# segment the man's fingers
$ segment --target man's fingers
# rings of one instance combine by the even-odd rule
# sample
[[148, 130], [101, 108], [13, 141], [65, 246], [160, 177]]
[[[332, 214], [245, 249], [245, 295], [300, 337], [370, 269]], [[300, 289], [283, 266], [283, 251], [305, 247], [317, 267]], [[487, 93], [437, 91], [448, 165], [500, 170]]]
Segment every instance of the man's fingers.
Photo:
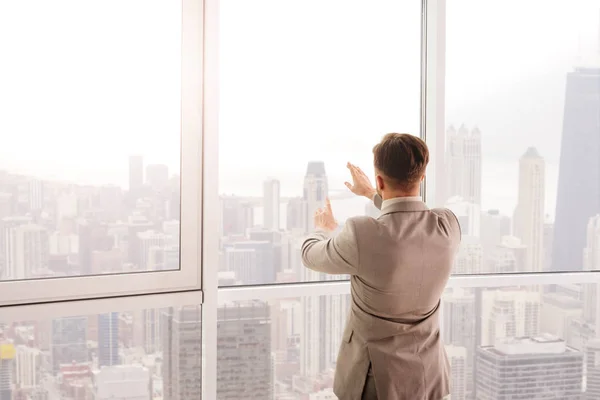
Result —
[[344, 183], [345, 185], [348, 189], [352, 190], [353, 187], [351, 183], [347, 182]]
[[333, 211], [332, 210], [330, 199], [327, 196], [326, 201], [326, 206], [329, 212]]

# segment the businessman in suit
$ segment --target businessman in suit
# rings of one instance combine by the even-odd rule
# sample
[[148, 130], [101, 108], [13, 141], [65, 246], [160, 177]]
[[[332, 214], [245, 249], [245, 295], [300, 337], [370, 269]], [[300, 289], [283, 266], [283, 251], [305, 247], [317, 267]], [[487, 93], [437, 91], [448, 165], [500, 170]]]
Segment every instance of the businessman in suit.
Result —
[[334, 383], [334, 392], [340, 400], [442, 400], [450, 394], [450, 367], [440, 335], [439, 324], [440, 298], [449, 278], [454, 257], [460, 244], [461, 235], [458, 220], [449, 209], [429, 209], [419, 196], [429, 158], [427, 146], [422, 140], [412, 135], [392, 133], [385, 136], [373, 149], [376, 187], [372, 187], [369, 178], [356, 166], [348, 164], [353, 182], [345, 184], [355, 194], [372, 199], [381, 212], [379, 218], [359, 217], [348, 219], [340, 231], [329, 202], [314, 215], [317, 231], [306, 239], [302, 247], [303, 264], [312, 270], [332, 274], [350, 274], [352, 302], [339, 352]]

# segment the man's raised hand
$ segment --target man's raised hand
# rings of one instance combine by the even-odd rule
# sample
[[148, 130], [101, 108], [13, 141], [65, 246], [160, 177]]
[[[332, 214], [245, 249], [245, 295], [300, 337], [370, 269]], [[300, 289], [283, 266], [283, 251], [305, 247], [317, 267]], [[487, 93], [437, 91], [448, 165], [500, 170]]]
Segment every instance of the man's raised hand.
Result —
[[348, 182], [345, 182], [346, 187], [353, 193], [359, 196], [363, 196], [372, 199], [376, 192], [366, 174], [358, 167], [348, 162], [347, 165], [352, 177], [352, 183]]

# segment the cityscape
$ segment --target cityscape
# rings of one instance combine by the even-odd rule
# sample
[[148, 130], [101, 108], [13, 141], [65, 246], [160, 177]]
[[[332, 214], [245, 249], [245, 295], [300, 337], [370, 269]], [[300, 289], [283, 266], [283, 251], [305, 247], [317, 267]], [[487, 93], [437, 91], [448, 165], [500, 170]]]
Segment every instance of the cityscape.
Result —
[[[220, 304], [217, 310], [217, 366], [218, 400], [335, 400], [332, 388], [337, 355], [351, 300], [350, 295], [320, 295], [263, 300], [259, 285], [349, 279], [308, 270], [301, 263], [301, 244], [313, 227], [313, 215], [329, 196], [340, 225], [353, 215], [379, 216], [379, 212], [370, 201], [336, 189], [343, 186], [330, 172], [339, 167], [339, 153], [328, 158], [319, 156], [272, 172], [274, 176], [258, 175], [238, 195], [224, 194], [225, 178], [221, 169], [219, 248], [218, 279], [219, 287], [255, 286], [256, 300]], [[512, 139], [487, 133], [492, 129], [484, 115], [454, 119], [450, 107], [467, 108], [473, 105], [448, 101], [443, 128], [427, 134], [433, 145], [430, 170], [435, 169], [434, 200], [426, 199], [430, 207], [448, 207], [459, 217], [463, 239], [453, 267], [454, 275], [517, 274], [600, 270], [600, 66], [577, 66], [562, 76], [565, 84], [552, 98], [564, 95], [556, 201], [548, 205], [548, 161], [540, 136], [513, 143], [514, 136], [530, 131], [510, 132]], [[335, 131], [360, 93], [372, 103], [364, 121], [344, 120], [343, 135], [330, 141], [353, 137], [352, 150], [364, 145], [358, 133], [397, 119], [418, 121], [418, 95], [397, 96], [405, 81], [387, 84], [388, 76], [411, 76], [418, 91], [420, 63], [400, 71], [397, 64], [419, 56], [421, 2], [410, 3], [403, 13], [375, 7], [364, 31], [377, 31], [371, 39], [363, 39], [352, 17], [340, 21], [338, 5], [315, 4], [287, 10], [297, 36], [275, 35], [268, 29], [252, 31], [258, 15], [269, 15], [264, 9], [243, 1], [221, 3], [231, 28], [223, 37], [226, 82], [219, 88], [234, 105], [219, 132], [222, 147], [240, 148], [247, 158], [221, 157], [234, 173], [250, 159], [264, 167], [287, 159], [287, 149], [272, 156], [246, 151], [261, 129], [273, 131], [270, 141], [292, 147], [290, 136], [299, 138], [316, 124], [319, 133]], [[113, 157], [128, 177], [123, 185], [78, 184], [0, 169], [0, 282], [180, 269], [181, 172], [167, 155], [159, 160], [145, 154]], [[203, 329], [201, 304], [129, 310], [125, 300], [122, 309], [96, 314], [0, 321], [0, 400], [193, 400], [202, 398]], [[500, 287], [448, 288], [441, 299], [441, 333], [451, 366], [453, 400], [600, 400], [600, 282]], [[484, 179], [484, 168], [493, 162], [483, 148], [492, 138], [518, 147], [520, 156], [508, 159], [518, 173], [510, 190], [517, 202], [510, 211], [490, 194], [498, 182]], [[155, 94], [149, 82], [159, 75], [177, 76], [179, 65], [162, 70], [160, 59], [180, 59], [155, 45], [169, 46], [158, 31], [144, 48], [151, 56], [132, 68], [142, 92], [148, 101]], [[172, 126], [150, 119], [180, 94], [169, 91], [162, 103], [137, 105], [135, 117], [118, 129], [140, 129], [127, 144], [128, 149]], [[464, 24], [466, 37], [489, 37], [473, 34], [472, 24], [493, 22], [464, 12], [471, 7], [491, 8], [491, 13], [514, 13], [474, 1], [448, 8], [449, 18], [470, 23], [449, 25], [449, 40]], [[342, 33], [327, 41], [320, 38], [336, 17], [353, 36], [342, 46]], [[318, 86], [329, 79], [342, 104], [334, 108]], [[83, 144], [75, 122], [75, 134], [37, 143], [40, 154], [51, 141]], [[266, 42], [274, 35], [281, 41], [253, 57], [253, 40]], [[509, 49], [509, 34], [526, 34], [490, 28], [488, 33]], [[576, 46], [550, 40], [527, 47], [527, 55], [544, 47]], [[95, 84], [117, 92], [120, 88], [116, 74]], [[121, 18], [125, 33], [140, 11], [130, 3], [128, 18]], [[395, 14], [416, 22], [404, 32], [373, 30], [406, 25]], [[158, 9], [142, 31], [147, 37], [165, 11]], [[356, 75], [383, 67], [361, 89]], [[304, 177], [290, 196], [287, 176]], [[472, 100], [498, 115], [500, 107], [481, 99]], [[473, 87], [497, 76], [483, 67], [485, 78], [473, 78]], [[137, 39], [121, 43], [123, 56], [140, 43]], [[100, 152], [102, 157], [121, 133], [112, 133]], [[539, 19], [537, 6], [514, 3]], [[465, 82], [449, 73], [447, 81], [462, 90]], [[328, 17], [316, 20], [308, 31], [305, 18], [322, 13]], [[135, 96], [121, 98], [124, 115], [132, 114], [128, 104]], [[457, 58], [455, 66], [471, 79], [465, 61]], [[525, 85], [530, 76], [524, 73], [519, 80], [510, 77], [511, 85]], [[319, 62], [301, 57], [305, 48], [314, 51]], [[243, 65], [254, 72], [233, 73], [232, 65]], [[315, 115], [305, 103], [317, 104], [324, 111]], [[259, 91], [269, 78], [276, 91]], [[485, 51], [502, 55], [500, 46], [488, 45]], [[174, 25], [172, 41], [178, 44], [180, 27]], [[312, 140], [295, 151], [303, 157]], [[362, 5], [347, 15], [368, 13]], [[30, 119], [28, 113], [13, 116], [15, 121]], [[478, 49], [455, 39], [470, 53]], [[111, 98], [93, 106], [103, 111]], [[247, 104], [261, 104], [263, 116]], [[377, 37], [393, 39], [374, 47]], [[179, 21], [180, 10], [171, 10], [172, 19]], [[272, 79], [268, 74], [278, 70], [286, 72]], [[240, 134], [239, 126], [257, 124]], [[398, 36], [415, 45], [397, 44]], [[481, 89], [486, 96], [500, 87]], [[296, 72], [286, 70], [292, 64], [301, 65]], [[248, 81], [245, 91], [237, 88], [241, 81]], [[285, 24], [275, 20], [275, 29], [284, 29]], [[390, 107], [379, 115], [380, 102]], [[392, 116], [384, 122], [377, 119], [386, 113]], [[281, 109], [262, 105], [269, 100]], [[313, 77], [299, 72], [313, 69]], [[370, 87], [386, 86], [380, 93]], [[357, 131], [344, 131], [355, 123]], [[177, 122], [176, 110], [168, 113]], [[399, 96], [406, 103], [392, 103]], [[363, 54], [361, 65], [354, 55]], [[407, 116], [396, 117], [400, 108]], [[304, 87], [308, 97], [298, 95]]]
[[[600, 205], [599, 154], [582, 148], [600, 148], [597, 108], [581, 106], [589, 103], [588, 88], [600, 88], [600, 69], [577, 69], [569, 73], [556, 216], [555, 222], [547, 220], [544, 200], [545, 160], [534, 147], [525, 148], [519, 161], [518, 203], [511, 217], [494, 210], [481, 211], [482, 132], [477, 128], [448, 126], [443, 137], [446, 151], [442, 160], [447, 174], [436, 189], [441, 205], [453, 210], [462, 226], [462, 243], [454, 265], [454, 274], [513, 273], [600, 270]], [[1, 275], [4, 280], [178, 269], [180, 180], [163, 165], [145, 165], [141, 155], [129, 158], [129, 188], [78, 186], [3, 173], [1, 181]], [[452, 367], [452, 400], [528, 398], [600, 399], [600, 283], [496, 288], [451, 288], [443, 295], [441, 331]], [[200, 398], [202, 369], [200, 305], [52, 319], [47, 321], [4, 321], [0, 326], [0, 400], [88, 399], [183, 399]], [[219, 399], [332, 400], [333, 373], [350, 299], [350, 295], [325, 295], [223, 304], [218, 309], [218, 342], [217, 387]], [[221, 195], [219, 286], [345, 279], [308, 270], [301, 264], [300, 249], [304, 236], [314, 228], [312, 216], [330, 194], [325, 161], [309, 161], [299, 197], [281, 198], [278, 179], [265, 179], [262, 198]], [[345, 213], [378, 216], [378, 210], [368, 201], [345, 204], [354, 198], [341, 194], [333, 199], [334, 211], [353, 206]]]

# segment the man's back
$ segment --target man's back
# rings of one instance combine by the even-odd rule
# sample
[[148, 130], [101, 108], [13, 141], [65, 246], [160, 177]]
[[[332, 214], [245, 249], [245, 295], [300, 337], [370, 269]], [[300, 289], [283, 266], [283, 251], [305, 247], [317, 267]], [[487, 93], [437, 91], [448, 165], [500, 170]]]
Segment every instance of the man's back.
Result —
[[[449, 393], [449, 367], [439, 333], [438, 310], [441, 295], [449, 277], [454, 257], [460, 242], [460, 229], [455, 216], [449, 210], [441, 209], [431, 210], [419, 199], [406, 198], [387, 201], [379, 218], [359, 217], [348, 220], [342, 232], [334, 239], [324, 240], [324, 234], [317, 233], [303, 245], [303, 261], [307, 267], [329, 273], [347, 273], [351, 274], [352, 304], [336, 368], [335, 393], [341, 400], [360, 399], [367, 374], [370, 367], [376, 383], [378, 399], [440, 400]], [[380, 199], [376, 199], [376, 205], [381, 206]]]

